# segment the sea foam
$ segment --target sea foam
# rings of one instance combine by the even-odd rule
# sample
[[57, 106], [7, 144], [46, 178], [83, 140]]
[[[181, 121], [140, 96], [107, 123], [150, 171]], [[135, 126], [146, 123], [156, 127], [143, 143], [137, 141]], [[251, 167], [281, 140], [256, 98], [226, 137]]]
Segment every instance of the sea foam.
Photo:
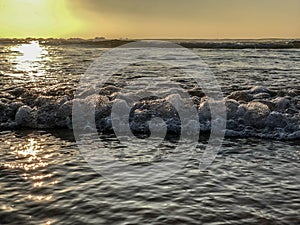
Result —
[[[227, 125], [226, 132], [226, 136], [231, 137], [246, 137], [253, 136], [261, 138], [267, 138], [283, 140], [300, 139], [300, 98], [299, 91], [274, 92], [264, 87], [256, 87], [247, 90], [235, 91], [224, 97], [223, 101], [226, 107], [227, 118], [217, 118], [225, 120]], [[65, 128], [72, 129], [72, 107], [75, 101], [81, 101], [83, 107], [87, 104], [92, 104], [95, 109], [95, 120], [97, 129], [102, 132], [112, 132], [111, 110], [117, 99], [117, 93], [120, 89], [113, 86], [108, 86], [99, 90], [99, 94], [89, 94], [93, 92], [85, 91], [80, 99], [73, 99], [71, 95], [55, 96], [42, 96], [20, 89], [11, 91], [1, 98], [0, 103], [0, 129], [19, 129], [23, 128], [42, 129], [60, 129]], [[155, 98], [143, 99], [135, 103], [132, 107], [129, 117], [130, 127], [133, 132], [144, 133], [149, 131], [149, 121], [155, 117], [160, 117], [165, 122], [169, 132], [174, 133], [180, 132], [181, 126], [181, 122], [176, 110], [168, 100], [175, 96], [168, 96], [164, 98]], [[209, 132], [211, 128], [211, 124], [216, 121], [211, 121], [211, 108], [213, 101], [200, 92], [196, 92], [191, 97], [198, 111], [201, 132]]]

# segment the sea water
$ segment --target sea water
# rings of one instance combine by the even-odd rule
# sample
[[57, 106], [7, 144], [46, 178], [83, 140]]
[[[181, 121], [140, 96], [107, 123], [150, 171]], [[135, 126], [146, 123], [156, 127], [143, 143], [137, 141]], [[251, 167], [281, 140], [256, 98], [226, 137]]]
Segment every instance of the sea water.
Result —
[[[0, 70], [0, 152], [1, 156], [0, 167], [1, 171], [0, 184], [0, 224], [260, 224], [296, 224], [300, 223], [299, 210], [299, 165], [300, 153], [299, 149], [300, 127], [300, 82], [299, 49], [295, 48], [194, 48], [190, 50], [205, 62], [218, 81], [223, 92], [227, 114], [226, 123], [226, 136], [216, 158], [211, 165], [204, 170], [199, 170], [192, 166], [187, 166], [170, 177], [148, 186], [126, 186], [116, 183], [92, 169], [85, 160], [74, 139], [72, 129], [72, 109], [74, 93], [80, 79], [94, 60], [110, 49], [84, 43], [76, 44], [60, 43], [52, 44], [34, 41], [13, 41], [0, 44], [1, 65]], [[117, 154], [121, 146], [110, 122], [110, 111], [118, 92], [123, 89], [133, 80], [145, 77], [163, 75], [178, 83], [190, 96], [198, 112], [201, 130], [199, 144], [205, 144], [211, 127], [209, 100], [193, 80], [175, 67], [167, 68], [145, 63], [134, 64], [112, 76], [99, 91], [96, 101], [100, 107], [95, 121], [104, 147]], [[149, 130], [144, 125], [151, 114], [163, 117], [165, 121], [174, 121], [174, 108], [169, 108], [168, 96], [163, 98], [151, 98], [140, 101], [134, 107], [131, 122], [131, 129], [143, 135]], [[165, 139], [164, 151], [174, 148], [178, 144], [171, 139]], [[179, 136], [180, 124], [174, 123], [169, 129], [172, 135]], [[83, 95], [87, 100], [92, 99], [87, 90]], [[141, 153], [148, 151], [141, 146]], [[199, 159], [191, 156], [191, 161]]]

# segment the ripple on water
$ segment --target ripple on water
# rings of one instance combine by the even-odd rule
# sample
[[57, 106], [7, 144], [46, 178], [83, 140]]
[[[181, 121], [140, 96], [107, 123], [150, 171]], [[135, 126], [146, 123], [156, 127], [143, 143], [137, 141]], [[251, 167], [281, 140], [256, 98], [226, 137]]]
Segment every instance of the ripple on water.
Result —
[[[299, 142], [283, 142], [271, 140], [247, 139], [225, 139], [222, 148], [215, 161], [207, 170], [200, 172], [188, 167], [167, 180], [145, 187], [125, 187], [108, 180], [93, 171], [83, 159], [71, 138], [66, 139], [66, 132], [63, 138], [59, 132], [4, 132], [0, 134], [1, 147], [0, 210], [0, 218], [1, 224], [30, 224], [97, 224], [229, 224], [240, 224], [244, 223], [253, 224], [296, 224], [300, 221], [299, 212]], [[118, 149], [118, 143], [112, 135], [102, 138], [113, 149]]]

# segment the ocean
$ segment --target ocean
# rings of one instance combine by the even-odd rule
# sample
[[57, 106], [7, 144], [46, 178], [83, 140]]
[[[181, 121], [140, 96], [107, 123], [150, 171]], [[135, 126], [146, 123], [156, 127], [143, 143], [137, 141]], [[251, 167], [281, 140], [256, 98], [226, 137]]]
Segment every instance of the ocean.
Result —
[[[172, 41], [188, 48], [179, 48], [174, 50], [145, 48], [141, 45], [122, 49], [122, 57], [109, 59], [112, 48], [130, 41], [36, 40], [0, 40], [0, 188], [0, 224], [192, 224], [300, 224], [299, 176], [300, 170], [300, 57], [299, 40], [220, 40], [210, 41], [196, 40]], [[210, 83], [198, 83], [188, 72], [197, 72], [199, 61], [205, 74], [210, 74], [213, 78]], [[203, 154], [215, 132], [218, 139], [217, 151], [210, 158]], [[97, 85], [87, 79], [87, 75], [110, 70], [112, 74], [106, 78], [100, 77]], [[92, 152], [86, 141], [92, 141], [95, 148], [95, 139], [82, 138], [82, 134], [96, 134], [100, 143]], [[194, 138], [195, 149], [189, 152], [190, 145], [180, 142], [185, 131], [185, 139]], [[185, 93], [190, 107], [180, 107], [181, 91]], [[119, 109], [120, 98], [130, 101], [128, 110]], [[222, 103], [215, 103], [211, 98], [217, 91]], [[96, 62], [99, 58], [107, 62], [108, 69]], [[222, 104], [225, 109], [222, 113], [215, 105]], [[210, 161], [201, 167], [201, 157]], [[158, 175], [151, 178], [150, 168]], [[161, 140], [150, 139], [156, 133]], [[161, 65], [165, 62], [173, 62], [172, 66]], [[135, 54], [139, 61], [130, 61]], [[191, 113], [196, 113], [194, 120], [190, 120]], [[187, 115], [181, 108], [189, 108]], [[118, 68], [121, 62], [125, 64], [124, 68]], [[125, 142], [122, 135], [128, 136]], [[86, 125], [88, 121], [95, 125]], [[182, 121], [181, 114], [186, 116]], [[211, 84], [219, 84], [217, 88]]]

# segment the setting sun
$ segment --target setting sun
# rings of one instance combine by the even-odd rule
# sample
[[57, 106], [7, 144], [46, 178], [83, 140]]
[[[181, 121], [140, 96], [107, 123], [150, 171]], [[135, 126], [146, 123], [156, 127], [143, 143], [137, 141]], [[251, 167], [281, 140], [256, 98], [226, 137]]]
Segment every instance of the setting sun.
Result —
[[0, 0], [0, 36], [13, 37], [47, 37], [72, 35], [75, 32], [81, 27], [80, 21], [76, 19], [70, 10], [68, 10], [67, 3], [65, 0], [58, 1], [46, 0], [12, 0], [8, 1], [4, 0]]

